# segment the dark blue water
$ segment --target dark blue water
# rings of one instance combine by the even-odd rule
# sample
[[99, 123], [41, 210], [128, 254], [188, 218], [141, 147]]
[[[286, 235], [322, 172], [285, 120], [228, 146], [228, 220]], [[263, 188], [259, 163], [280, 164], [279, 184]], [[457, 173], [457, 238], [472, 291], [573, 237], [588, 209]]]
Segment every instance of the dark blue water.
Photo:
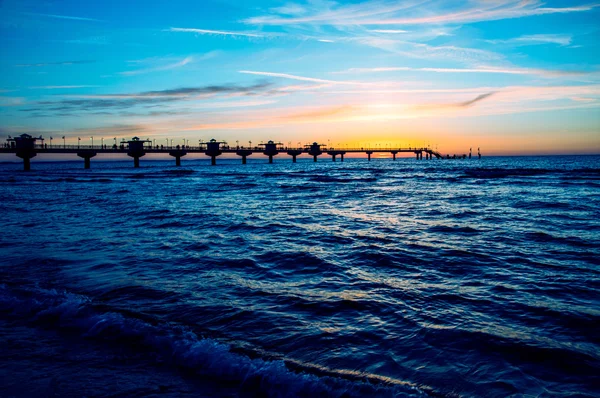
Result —
[[0, 164], [0, 375], [5, 396], [326, 396], [340, 397], [387, 396], [599, 396], [600, 390], [600, 157], [485, 158], [480, 161], [348, 160], [343, 163], [301, 161], [295, 165], [283, 157], [270, 166], [262, 158], [242, 167], [237, 160], [223, 160], [214, 168], [206, 160], [184, 161], [184, 168], [175, 168], [171, 162], [142, 160], [142, 169], [133, 169], [130, 162], [92, 162], [93, 170], [82, 170], [82, 162], [34, 163], [32, 173], [20, 172], [21, 164]]

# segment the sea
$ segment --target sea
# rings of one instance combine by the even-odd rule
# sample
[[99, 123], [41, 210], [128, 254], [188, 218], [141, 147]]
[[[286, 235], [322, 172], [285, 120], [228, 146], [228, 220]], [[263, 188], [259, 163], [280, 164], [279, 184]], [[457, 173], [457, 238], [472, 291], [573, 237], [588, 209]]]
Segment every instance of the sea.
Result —
[[182, 168], [172, 160], [141, 159], [141, 168], [133, 169], [133, 162], [92, 159], [92, 170], [83, 169], [83, 161], [33, 162], [31, 172], [23, 172], [21, 162], [0, 163], [0, 397], [600, 397], [600, 156], [487, 157], [461, 160], [372, 159], [318, 160], [277, 156], [273, 164], [258, 155], [242, 165], [240, 159], [218, 159], [215, 167], [205, 159], [182, 159]]

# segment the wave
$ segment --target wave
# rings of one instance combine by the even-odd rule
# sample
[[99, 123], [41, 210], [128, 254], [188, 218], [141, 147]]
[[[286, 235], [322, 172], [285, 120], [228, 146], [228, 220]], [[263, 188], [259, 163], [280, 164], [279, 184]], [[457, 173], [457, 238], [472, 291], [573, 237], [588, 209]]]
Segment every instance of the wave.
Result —
[[431, 226], [433, 227], [428, 228], [428, 232], [441, 233], [447, 233], [470, 234], [474, 234], [482, 232], [470, 227], [462, 227], [454, 226], [454, 227], [443, 225]]
[[376, 182], [377, 178], [373, 177], [359, 178], [345, 178], [326, 176], [315, 176], [310, 178], [310, 181], [316, 182], [333, 183], [342, 183], [363, 182], [367, 183], [370, 182]]
[[163, 324], [151, 318], [139, 319], [131, 312], [126, 315], [115, 311], [99, 311], [104, 306], [95, 304], [87, 297], [67, 292], [40, 289], [13, 291], [0, 284], [0, 307], [3, 315], [40, 327], [70, 331], [90, 340], [120, 346], [146, 353], [151, 353], [157, 363], [168, 364], [177, 369], [182, 370], [236, 387], [243, 393], [269, 397], [294, 396], [360, 397], [365, 396], [397, 397], [402, 396], [421, 396], [425, 394], [427, 387], [420, 388], [408, 382], [358, 372], [330, 369], [293, 360], [253, 358], [233, 351], [228, 345], [210, 338], [200, 338], [191, 330], [183, 326]]
[[567, 237], [561, 237], [552, 235], [541, 231], [535, 232], [528, 232], [524, 234], [524, 238], [528, 240], [540, 243], [554, 243], [567, 245], [579, 247], [596, 247], [596, 244], [575, 236]]

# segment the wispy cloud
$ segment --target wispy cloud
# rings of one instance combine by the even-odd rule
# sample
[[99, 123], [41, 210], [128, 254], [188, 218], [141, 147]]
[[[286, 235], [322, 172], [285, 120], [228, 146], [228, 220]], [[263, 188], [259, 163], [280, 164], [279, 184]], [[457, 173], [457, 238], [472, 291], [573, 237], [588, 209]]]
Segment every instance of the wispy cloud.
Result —
[[471, 100], [456, 104], [457, 107], [468, 107], [472, 106], [477, 103], [486, 99], [496, 93], [494, 92], [490, 92], [478, 96], [475, 98]]
[[102, 20], [91, 18], [75, 16], [58, 15], [54, 14], [33, 13], [29, 12], [22, 12], [22, 14], [27, 15], [34, 16], [38, 16], [57, 19], [75, 20], [80, 21], [105, 22]]
[[229, 31], [215, 30], [202, 29], [190, 28], [182, 28], [172, 27], [166, 31], [177, 32], [184, 32], [208, 35], [232, 36], [237, 37], [245, 37], [258, 38], [265, 37], [264, 34], [244, 32]]
[[306, 24], [328, 24], [333, 25], [342, 24], [357, 25], [357, 21], [363, 19], [376, 17], [409, 9], [427, 2], [427, 0], [420, 0], [406, 1], [401, 4], [395, 2], [376, 0], [358, 4], [340, 6], [332, 2], [311, 2], [312, 7], [302, 8], [298, 5], [295, 5], [293, 13], [287, 12], [281, 12], [282, 8], [273, 8], [271, 15], [249, 18], [243, 22], [251, 24], [265, 25]]
[[107, 36], [94, 36], [90, 37], [77, 39], [59, 40], [48, 40], [54, 42], [70, 44], [96, 45], [108, 45], [109, 43]]
[[46, 90], [61, 89], [71, 89], [88, 88], [99, 87], [96, 85], [56, 85], [54, 86], [37, 86], [27, 87], [30, 89], [42, 89]]
[[135, 70], [131, 71], [120, 72], [121, 75], [129, 76], [142, 74], [155, 72], [169, 70], [181, 67], [187, 65], [193, 61], [193, 57], [189, 56], [185, 58], [176, 62], [163, 65], [156, 66], [148, 68]]
[[374, 29], [370, 30], [367, 31], [371, 32], [376, 33], [393, 34], [398, 34], [405, 33], [409, 32], [405, 30], [393, 29]]
[[541, 0], [500, 0], [473, 2], [455, 2], [455, 7], [449, 10], [447, 1], [440, 0], [403, 2], [399, 4], [391, 1], [373, 0], [358, 4], [344, 5], [328, 2], [323, 2], [321, 7], [313, 7], [306, 9], [302, 15], [285, 15], [272, 8], [272, 14], [246, 19], [245, 23], [261, 25], [294, 25], [305, 24], [328, 25], [387, 25], [460, 24], [535, 16], [539, 15], [573, 13], [589, 11], [600, 5], [595, 4], [566, 7], [545, 7]]
[[505, 57], [501, 54], [477, 48], [462, 47], [453, 45], [441, 45], [437, 46], [421, 43], [403, 41], [382, 37], [360, 37], [352, 39], [354, 42], [406, 57], [418, 59], [427, 59], [452, 60], [469, 64], [494, 61], [499, 61]]
[[187, 101], [210, 98], [218, 95], [227, 96], [244, 96], [269, 95], [271, 88], [271, 84], [266, 82], [260, 82], [253, 85], [246, 86], [232, 85], [215, 85], [196, 87], [184, 87], [172, 89], [149, 91], [133, 93], [124, 93], [89, 95], [63, 95], [61, 100], [45, 100], [32, 103], [32, 107], [20, 110], [26, 112], [54, 112], [71, 113], [123, 110], [139, 106], [146, 108], [158, 106], [164, 106], [177, 101]]
[[562, 46], [566, 46], [570, 45], [572, 41], [572, 35], [550, 34], [536, 34], [534, 35], [526, 35], [518, 37], [505, 40], [487, 40], [487, 42], [494, 44], [509, 44], [517, 46], [537, 45], [552, 44], [557, 44]]
[[24, 104], [25, 102], [25, 98], [21, 97], [4, 97], [0, 96], [0, 107], [6, 107], [19, 106]]
[[529, 75], [548, 78], [573, 77], [590, 75], [600, 73], [597, 71], [589, 71], [555, 70], [531, 68], [503, 67], [483, 66], [474, 68], [423, 68], [401, 67], [386, 67], [364, 68], [351, 68], [344, 71], [332, 72], [335, 74], [358, 73], [381, 73], [386, 72], [411, 71], [441, 73], [475, 73], [498, 74], [523, 75]]
[[311, 121], [327, 119], [333, 117], [344, 115], [351, 113], [355, 110], [355, 107], [347, 105], [340, 106], [336, 106], [332, 107], [322, 108], [311, 110], [307, 112], [296, 113], [288, 115], [283, 116], [279, 117], [284, 120], [300, 122], [305, 121]]
[[315, 78], [301, 76], [283, 73], [266, 72], [258, 71], [254, 71], [240, 70], [239, 73], [255, 75], [272, 77], [288, 79], [302, 81], [327, 84], [334, 85], [359, 85], [364, 84], [359, 82], [330, 80]]
[[66, 65], [72, 65], [87, 64], [94, 63], [97, 61], [91, 60], [76, 60], [72, 61], [67, 61], [51, 62], [47, 62], [28, 64], [18, 64], [14, 65], [17, 67], [43, 67], [47, 66]]

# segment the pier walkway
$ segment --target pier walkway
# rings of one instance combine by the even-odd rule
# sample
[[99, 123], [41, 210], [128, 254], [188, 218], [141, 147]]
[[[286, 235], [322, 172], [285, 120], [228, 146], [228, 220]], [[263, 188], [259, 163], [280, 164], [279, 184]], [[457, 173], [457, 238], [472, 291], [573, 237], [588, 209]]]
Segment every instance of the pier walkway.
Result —
[[147, 154], [152, 153], [168, 154], [175, 158], [177, 166], [181, 165], [181, 158], [191, 153], [201, 153], [211, 158], [211, 164], [215, 166], [217, 157], [223, 154], [235, 154], [241, 157], [242, 164], [246, 164], [247, 158], [253, 154], [261, 154], [267, 156], [269, 163], [273, 163], [273, 157], [279, 154], [285, 154], [292, 157], [292, 161], [296, 162], [297, 157], [305, 154], [313, 157], [315, 163], [318, 157], [324, 154], [331, 157], [333, 162], [339, 157], [340, 161], [344, 161], [344, 156], [351, 153], [365, 153], [370, 161], [372, 155], [376, 153], [390, 153], [394, 161], [398, 153], [413, 153], [417, 160], [428, 159], [440, 159], [444, 158], [439, 152], [425, 147], [385, 148], [340, 148], [328, 147], [322, 144], [314, 143], [297, 148], [287, 147], [282, 144], [271, 141], [251, 147], [237, 146], [230, 146], [225, 142], [221, 142], [214, 139], [196, 146], [179, 145], [173, 146], [155, 145], [149, 140], [143, 140], [135, 137], [130, 140], [123, 140], [119, 144], [107, 145], [61, 145], [44, 143], [44, 139], [24, 134], [17, 137], [9, 138], [4, 146], [0, 147], [0, 153], [13, 153], [24, 161], [24, 170], [30, 170], [30, 159], [40, 154], [75, 154], [84, 160], [84, 168], [90, 168], [92, 158], [100, 154], [126, 154], [134, 159], [134, 167], [139, 167], [139, 159]]

